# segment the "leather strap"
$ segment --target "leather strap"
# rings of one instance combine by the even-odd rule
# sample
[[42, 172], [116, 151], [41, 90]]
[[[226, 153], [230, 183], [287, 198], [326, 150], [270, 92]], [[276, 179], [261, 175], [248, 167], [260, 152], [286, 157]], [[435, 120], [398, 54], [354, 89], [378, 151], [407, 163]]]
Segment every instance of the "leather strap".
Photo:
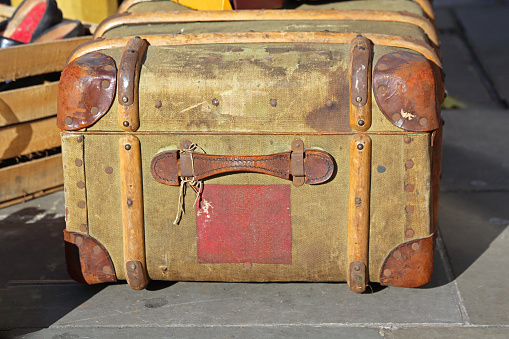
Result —
[[[292, 169], [292, 158], [294, 152], [290, 151], [262, 156], [235, 156], [182, 152], [178, 150], [171, 150], [158, 153], [151, 162], [151, 172], [155, 180], [161, 183], [172, 186], [179, 186], [181, 177], [191, 177], [197, 181], [221, 174], [239, 172], [261, 173], [289, 180], [294, 172], [300, 173], [296, 169]], [[304, 151], [304, 183], [309, 184], [320, 184], [330, 179], [334, 171], [334, 162], [331, 156], [324, 151], [308, 149]], [[192, 177], [186, 174], [193, 174]]]

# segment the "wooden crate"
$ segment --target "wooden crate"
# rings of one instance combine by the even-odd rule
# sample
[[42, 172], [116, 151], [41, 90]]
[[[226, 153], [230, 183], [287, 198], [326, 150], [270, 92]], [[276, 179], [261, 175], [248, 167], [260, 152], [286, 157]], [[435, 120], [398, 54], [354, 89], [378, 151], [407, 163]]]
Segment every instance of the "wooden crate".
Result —
[[[0, 92], [0, 167], [0, 207], [20, 202], [62, 188], [63, 182], [61, 155], [57, 153], [18, 163], [13, 160], [21, 157], [30, 158], [33, 154], [44, 155], [48, 150], [60, 147], [60, 137], [56, 122], [58, 82], [54, 81], [22, 88]], [[50, 42], [28, 44], [4, 49], [0, 49], [0, 82], [54, 72], [60, 72], [63, 68], [70, 53], [80, 44], [90, 40], [90, 36]]]

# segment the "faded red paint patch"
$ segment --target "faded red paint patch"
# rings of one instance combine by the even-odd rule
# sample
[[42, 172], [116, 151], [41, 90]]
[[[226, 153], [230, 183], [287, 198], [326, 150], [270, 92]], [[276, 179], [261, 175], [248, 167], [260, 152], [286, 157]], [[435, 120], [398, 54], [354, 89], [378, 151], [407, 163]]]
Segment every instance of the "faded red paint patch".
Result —
[[292, 245], [290, 209], [290, 185], [209, 185], [204, 186], [201, 202], [197, 210], [198, 263], [237, 263], [292, 264]]

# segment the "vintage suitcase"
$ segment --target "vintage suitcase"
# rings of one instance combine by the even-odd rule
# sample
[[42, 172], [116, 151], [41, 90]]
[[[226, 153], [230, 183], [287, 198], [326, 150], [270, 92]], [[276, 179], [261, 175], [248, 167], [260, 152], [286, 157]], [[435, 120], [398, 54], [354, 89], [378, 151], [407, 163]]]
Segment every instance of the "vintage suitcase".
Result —
[[[236, 22], [244, 24], [245, 19], [232, 22], [233, 31], [226, 32], [224, 20], [204, 20], [220, 13], [186, 12], [184, 34], [160, 34], [163, 26], [144, 24], [138, 28], [150, 31], [139, 36], [99, 38], [77, 49], [70, 57], [59, 84], [58, 125], [61, 129], [66, 203], [66, 253], [69, 272], [74, 279], [90, 284], [125, 279], [135, 289], [144, 288], [150, 280], [229, 281], [347, 281], [353, 292], [364, 292], [369, 281], [391, 286], [417, 287], [431, 279], [438, 198], [441, 135], [440, 104], [443, 100], [442, 71], [436, 45], [430, 44], [425, 31], [413, 23], [372, 21], [356, 22], [356, 29], [343, 28], [351, 23], [331, 17], [319, 21], [331, 28], [316, 30], [304, 16], [314, 11], [286, 11], [294, 19], [277, 23], [277, 11], [262, 11], [262, 19], [250, 20], [256, 31], [234, 31]], [[189, 20], [190, 13], [201, 19]]]

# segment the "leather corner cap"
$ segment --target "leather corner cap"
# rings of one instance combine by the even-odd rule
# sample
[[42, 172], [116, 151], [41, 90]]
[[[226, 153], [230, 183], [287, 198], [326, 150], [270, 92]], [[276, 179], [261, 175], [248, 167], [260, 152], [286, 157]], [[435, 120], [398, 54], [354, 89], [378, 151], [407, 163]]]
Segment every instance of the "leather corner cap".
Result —
[[108, 56], [97, 52], [92, 52], [74, 60], [66, 66], [62, 73], [59, 84], [58, 97], [58, 104], [57, 125], [60, 129], [69, 131], [78, 130], [92, 125], [104, 115], [110, 108], [114, 100], [116, 89], [116, 82], [117, 72], [114, 60]]
[[406, 287], [419, 287], [430, 281], [433, 270], [433, 263], [434, 247], [436, 232], [428, 237], [409, 241], [398, 246], [392, 250], [383, 263], [380, 273], [380, 283], [385, 286]]
[[418, 132], [425, 132], [439, 129], [439, 101], [437, 83], [432, 64], [424, 56], [410, 52], [402, 51], [384, 55], [378, 61], [373, 72], [373, 90], [376, 101], [381, 111], [394, 125], [407, 131]]
[[106, 249], [95, 239], [82, 233], [70, 232], [64, 230], [65, 249], [67, 268], [68, 272], [72, 279], [85, 284], [94, 284], [108, 282], [117, 282], [115, 270], [110, 256]]

